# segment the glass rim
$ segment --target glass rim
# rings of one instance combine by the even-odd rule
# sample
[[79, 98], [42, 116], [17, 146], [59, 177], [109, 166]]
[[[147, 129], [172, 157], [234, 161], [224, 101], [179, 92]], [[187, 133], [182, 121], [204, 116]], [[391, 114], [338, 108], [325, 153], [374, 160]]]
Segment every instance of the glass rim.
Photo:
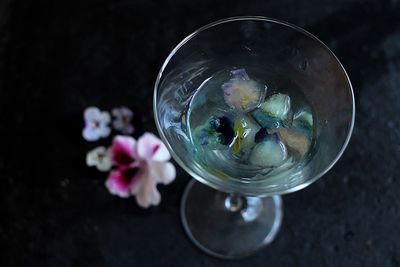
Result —
[[182, 168], [192, 177], [198, 181], [217, 190], [230, 193], [241, 193], [240, 190], [236, 190], [233, 184], [227, 185], [229, 183], [223, 182], [224, 186], [220, 186], [217, 184], [204, 178], [193, 171], [186, 165], [174, 151], [172, 147], [161, 128], [161, 127], [157, 110], [157, 95], [158, 89], [164, 70], [178, 50], [188, 42], [202, 32], [212, 27], [231, 22], [242, 21], [263, 21], [281, 25], [297, 31], [317, 41], [336, 61], [345, 76], [351, 98], [352, 106], [352, 113], [349, 130], [346, 138], [340, 150], [335, 157], [326, 168], [317, 174], [301, 183], [293, 187], [269, 192], [258, 192], [254, 194], [250, 192], [242, 192], [246, 195], [264, 196], [281, 195], [298, 191], [308, 186], [326, 174], [337, 162], [341, 157], [349, 144], [355, 123], [355, 101], [353, 89], [350, 79], [342, 64], [330, 48], [314, 35], [302, 28], [293, 24], [277, 19], [260, 16], [236, 16], [214, 21], [199, 28], [187, 36], [172, 49], [162, 65], [158, 73], [154, 87], [153, 100], [153, 110], [156, 126], [162, 140], [165, 144], [173, 158], [178, 164]]

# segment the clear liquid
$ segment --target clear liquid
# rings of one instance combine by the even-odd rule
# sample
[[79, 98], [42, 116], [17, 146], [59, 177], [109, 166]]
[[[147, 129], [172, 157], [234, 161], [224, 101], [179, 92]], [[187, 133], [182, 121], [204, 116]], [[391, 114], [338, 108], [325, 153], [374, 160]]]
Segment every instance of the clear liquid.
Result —
[[[301, 127], [305, 125], [298, 122], [299, 114], [307, 113], [313, 118], [312, 108], [302, 93], [298, 85], [275, 74], [264, 71], [258, 68], [244, 67], [250, 79], [258, 85], [260, 96], [257, 103], [252, 107], [247, 108], [235, 108], [227, 104], [224, 95], [223, 85], [232, 79], [232, 68], [219, 71], [201, 83], [192, 97], [188, 105], [181, 125], [187, 129], [181, 129], [186, 133], [189, 144], [193, 149], [193, 157], [200, 169], [206, 172], [210, 172], [219, 177], [246, 180], [262, 179], [267, 176], [273, 176], [281, 172], [293, 168], [299, 169], [312, 155], [312, 147], [315, 143], [314, 136], [314, 127]], [[231, 124], [236, 125], [235, 123], [244, 119], [252, 125], [253, 132], [244, 138], [246, 140], [240, 142], [242, 146], [238, 150], [238, 143], [234, 140], [229, 140], [224, 144], [213, 146], [204, 143], [208, 140], [199, 140], [198, 133], [211, 117], [229, 118]], [[263, 166], [262, 157], [272, 157], [267, 153], [274, 153], [274, 150], [265, 150], [256, 158], [254, 135], [261, 128], [266, 128], [269, 133], [277, 133], [280, 138], [283, 131], [294, 132], [303, 140], [307, 137], [308, 147], [306, 151], [298, 144], [288, 146], [281, 139], [279, 143], [283, 145], [286, 154], [284, 160], [273, 166]], [[269, 128], [261, 125], [254, 118], [254, 112], [259, 111], [264, 102], [277, 93], [286, 95], [290, 97], [290, 109], [281, 126]], [[254, 164], [255, 159], [262, 164]], [[300, 142], [292, 139], [291, 143]]]

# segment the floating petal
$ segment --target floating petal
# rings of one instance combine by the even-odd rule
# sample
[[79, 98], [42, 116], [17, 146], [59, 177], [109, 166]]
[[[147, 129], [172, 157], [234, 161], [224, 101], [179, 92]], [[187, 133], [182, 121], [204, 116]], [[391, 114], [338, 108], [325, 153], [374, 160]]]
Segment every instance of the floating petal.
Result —
[[243, 69], [236, 69], [231, 71], [231, 73], [234, 78], [241, 79], [247, 81], [251, 80], [250, 79], [248, 75], [245, 70], [245, 69], [241, 68]]
[[256, 134], [260, 129], [260, 126], [256, 123], [252, 117], [248, 116], [243, 116], [235, 121], [234, 128], [235, 136], [234, 143], [232, 148], [232, 152], [235, 153], [242, 151], [246, 153], [247, 152], [255, 145], [254, 139]]
[[201, 145], [207, 145], [211, 149], [217, 149], [221, 145], [229, 145], [233, 142], [234, 134], [232, 122], [228, 117], [224, 116], [218, 117], [214, 116], [207, 120], [207, 121], [204, 125], [198, 126], [194, 131], [194, 137], [196, 142]]

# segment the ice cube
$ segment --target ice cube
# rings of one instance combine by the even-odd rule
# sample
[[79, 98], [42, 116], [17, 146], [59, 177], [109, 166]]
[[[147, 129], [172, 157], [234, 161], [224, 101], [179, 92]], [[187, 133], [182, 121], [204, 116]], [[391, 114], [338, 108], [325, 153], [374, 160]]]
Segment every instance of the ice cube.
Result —
[[282, 121], [285, 119], [289, 112], [291, 108], [291, 100], [289, 96], [284, 94], [278, 93], [277, 94], [271, 95], [265, 102], [261, 104], [260, 108], [264, 111], [270, 116], [278, 119]]
[[249, 158], [249, 162], [253, 165], [265, 167], [275, 167], [279, 166], [283, 164], [287, 158], [287, 151], [285, 145], [281, 142], [280, 142], [279, 138], [276, 134], [272, 134], [262, 142], [257, 144], [253, 149], [251, 153]]
[[304, 129], [311, 130], [313, 126], [313, 118], [312, 113], [304, 110], [301, 110], [294, 115], [293, 120], [293, 125], [296, 127], [302, 128]]
[[251, 114], [256, 122], [264, 128], [270, 128], [268, 129], [283, 127], [283, 123], [279, 118], [273, 117], [266, 113], [264, 110], [260, 109], [255, 109]]
[[262, 100], [264, 96], [265, 90], [262, 86], [253, 80], [251, 80], [244, 69], [239, 69], [231, 71], [232, 78], [221, 86], [222, 87], [226, 104], [232, 108], [242, 110], [248, 110], [253, 109], [259, 105]]
[[218, 149], [221, 145], [221, 134], [215, 131], [216, 130], [211, 130], [208, 128], [203, 127], [205, 126], [199, 126], [195, 128], [193, 136], [194, 138], [194, 142], [199, 145], [204, 146], [206, 146], [213, 150]]
[[306, 155], [310, 148], [310, 140], [304, 134], [291, 129], [283, 128], [279, 128], [278, 131], [281, 140], [286, 146], [291, 148], [296, 151], [302, 156]]
[[234, 124], [234, 128], [235, 138], [234, 143], [231, 151], [235, 154], [241, 151], [245, 153], [249, 151], [255, 144], [254, 140], [255, 138], [255, 134], [260, 130], [260, 126], [254, 121], [254, 119], [249, 116], [242, 116], [237, 118]]
[[232, 121], [228, 117], [224, 116], [216, 117], [218, 116], [212, 116], [202, 125], [195, 128], [194, 133], [194, 138], [196, 143], [202, 146], [207, 146], [211, 149], [218, 149], [222, 145], [229, 145], [233, 142], [234, 134], [232, 125]]

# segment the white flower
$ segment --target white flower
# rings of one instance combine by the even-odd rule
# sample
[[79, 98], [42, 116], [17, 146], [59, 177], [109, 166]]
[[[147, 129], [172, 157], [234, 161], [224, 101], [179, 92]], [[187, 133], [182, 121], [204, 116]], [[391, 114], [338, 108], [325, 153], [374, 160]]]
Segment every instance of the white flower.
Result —
[[130, 135], [134, 132], [134, 128], [131, 122], [134, 114], [133, 113], [129, 108], [122, 106], [123, 107], [115, 108], [112, 110], [112, 114], [115, 118], [113, 122], [113, 128], [117, 130], [124, 134]]
[[112, 166], [111, 158], [106, 148], [101, 146], [94, 149], [88, 152], [86, 156], [86, 162], [87, 166], [94, 166], [100, 171], [101, 171], [105, 172], [110, 170]]
[[82, 132], [83, 138], [88, 141], [95, 141], [101, 138], [105, 138], [110, 134], [111, 130], [108, 126], [111, 120], [109, 113], [105, 111], [101, 111], [96, 107], [87, 107], [84, 112], [84, 116], [85, 126]]

